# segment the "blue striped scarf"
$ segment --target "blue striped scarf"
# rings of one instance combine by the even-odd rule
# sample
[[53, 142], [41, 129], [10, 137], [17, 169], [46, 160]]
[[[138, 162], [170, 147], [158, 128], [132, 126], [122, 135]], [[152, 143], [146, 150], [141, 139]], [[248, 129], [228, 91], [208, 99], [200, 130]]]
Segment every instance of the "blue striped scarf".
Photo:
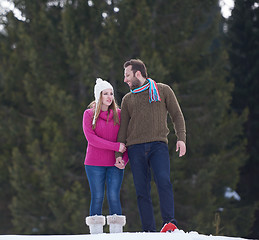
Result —
[[150, 78], [148, 78], [148, 83], [140, 87], [133, 90], [131, 90], [131, 92], [136, 94], [137, 93], [143, 92], [144, 91], [148, 89], [149, 89], [149, 101], [150, 103], [154, 101], [156, 102], [157, 101], [161, 101], [160, 95], [158, 90], [156, 82]]

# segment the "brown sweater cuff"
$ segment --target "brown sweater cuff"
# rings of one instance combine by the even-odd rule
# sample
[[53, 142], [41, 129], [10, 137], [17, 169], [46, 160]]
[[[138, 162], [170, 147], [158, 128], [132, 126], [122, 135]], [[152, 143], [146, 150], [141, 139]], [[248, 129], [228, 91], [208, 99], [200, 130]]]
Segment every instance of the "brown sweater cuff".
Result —
[[123, 154], [120, 152], [115, 152], [115, 158], [122, 157]]
[[183, 141], [186, 145], [186, 134], [184, 133], [178, 133], [178, 141]]

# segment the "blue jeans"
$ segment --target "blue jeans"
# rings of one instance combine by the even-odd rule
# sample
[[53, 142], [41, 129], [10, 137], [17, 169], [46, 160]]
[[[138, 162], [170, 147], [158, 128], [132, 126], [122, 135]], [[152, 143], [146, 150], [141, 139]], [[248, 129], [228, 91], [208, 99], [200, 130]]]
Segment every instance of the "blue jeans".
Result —
[[123, 178], [124, 170], [119, 169], [114, 166], [109, 167], [101, 166], [95, 166], [85, 165], [85, 169], [89, 184], [91, 193], [90, 216], [97, 215], [102, 215], [102, 209], [104, 197], [105, 189], [105, 183], [106, 185], [106, 193], [108, 201], [109, 208], [109, 212], [112, 216], [112, 214], [122, 215], [122, 212], [120, 200], [120, 190]]
[[132, 145], [128, 147], [128, 153], [135, 186], [137, 197], [137, 201], [142, 224], [143, 231], [147, 231], [151, 232], [156, 231], [155, 221], [154, 216], [152, 203], [150, 191], [151, 191], [151, 169], [152, 169], [154, 177], [155, 182], [157, 186], [160, 201], [160, 205], [161, 215], [165, 223], [173, 219], [174, 219], [174, 199], [172, 185], [170, 181], [170, 163], [168, 147], [166, 143], [162, 142], [151, 142], [147, 143], [139, 144]]

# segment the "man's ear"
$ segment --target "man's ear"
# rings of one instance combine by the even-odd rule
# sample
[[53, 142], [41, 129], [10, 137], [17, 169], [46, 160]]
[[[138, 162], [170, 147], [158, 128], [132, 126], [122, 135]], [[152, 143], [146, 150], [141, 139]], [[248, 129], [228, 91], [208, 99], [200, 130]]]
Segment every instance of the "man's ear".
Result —
[[140, 71], [136, 71], [135, 75], [136, 77], [136, 78], [140, 79], [141, 77], [142, 76]]

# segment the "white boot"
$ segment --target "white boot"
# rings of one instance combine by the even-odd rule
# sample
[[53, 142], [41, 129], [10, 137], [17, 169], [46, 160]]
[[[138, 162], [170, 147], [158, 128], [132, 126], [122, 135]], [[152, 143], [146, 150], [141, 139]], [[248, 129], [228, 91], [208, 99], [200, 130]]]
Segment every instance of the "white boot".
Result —
[[126, 217], [122, 215], [118, 215], [114, 214], [114, 215], [107, 216], [107, 224], [109, 225], [109, 229], [110, 233], [122, 233], [123, 231], [123, 227], [126, 223]]
[[89, 226], [90, 232], [90, 234], [96, 234], [103, 233], [103, 227], [105, 224], [105, 217], [101, 215], [96, 215], [94, 216], [90, 216], [86, 217], [85, 222], [86, 220], [86, 224]]

